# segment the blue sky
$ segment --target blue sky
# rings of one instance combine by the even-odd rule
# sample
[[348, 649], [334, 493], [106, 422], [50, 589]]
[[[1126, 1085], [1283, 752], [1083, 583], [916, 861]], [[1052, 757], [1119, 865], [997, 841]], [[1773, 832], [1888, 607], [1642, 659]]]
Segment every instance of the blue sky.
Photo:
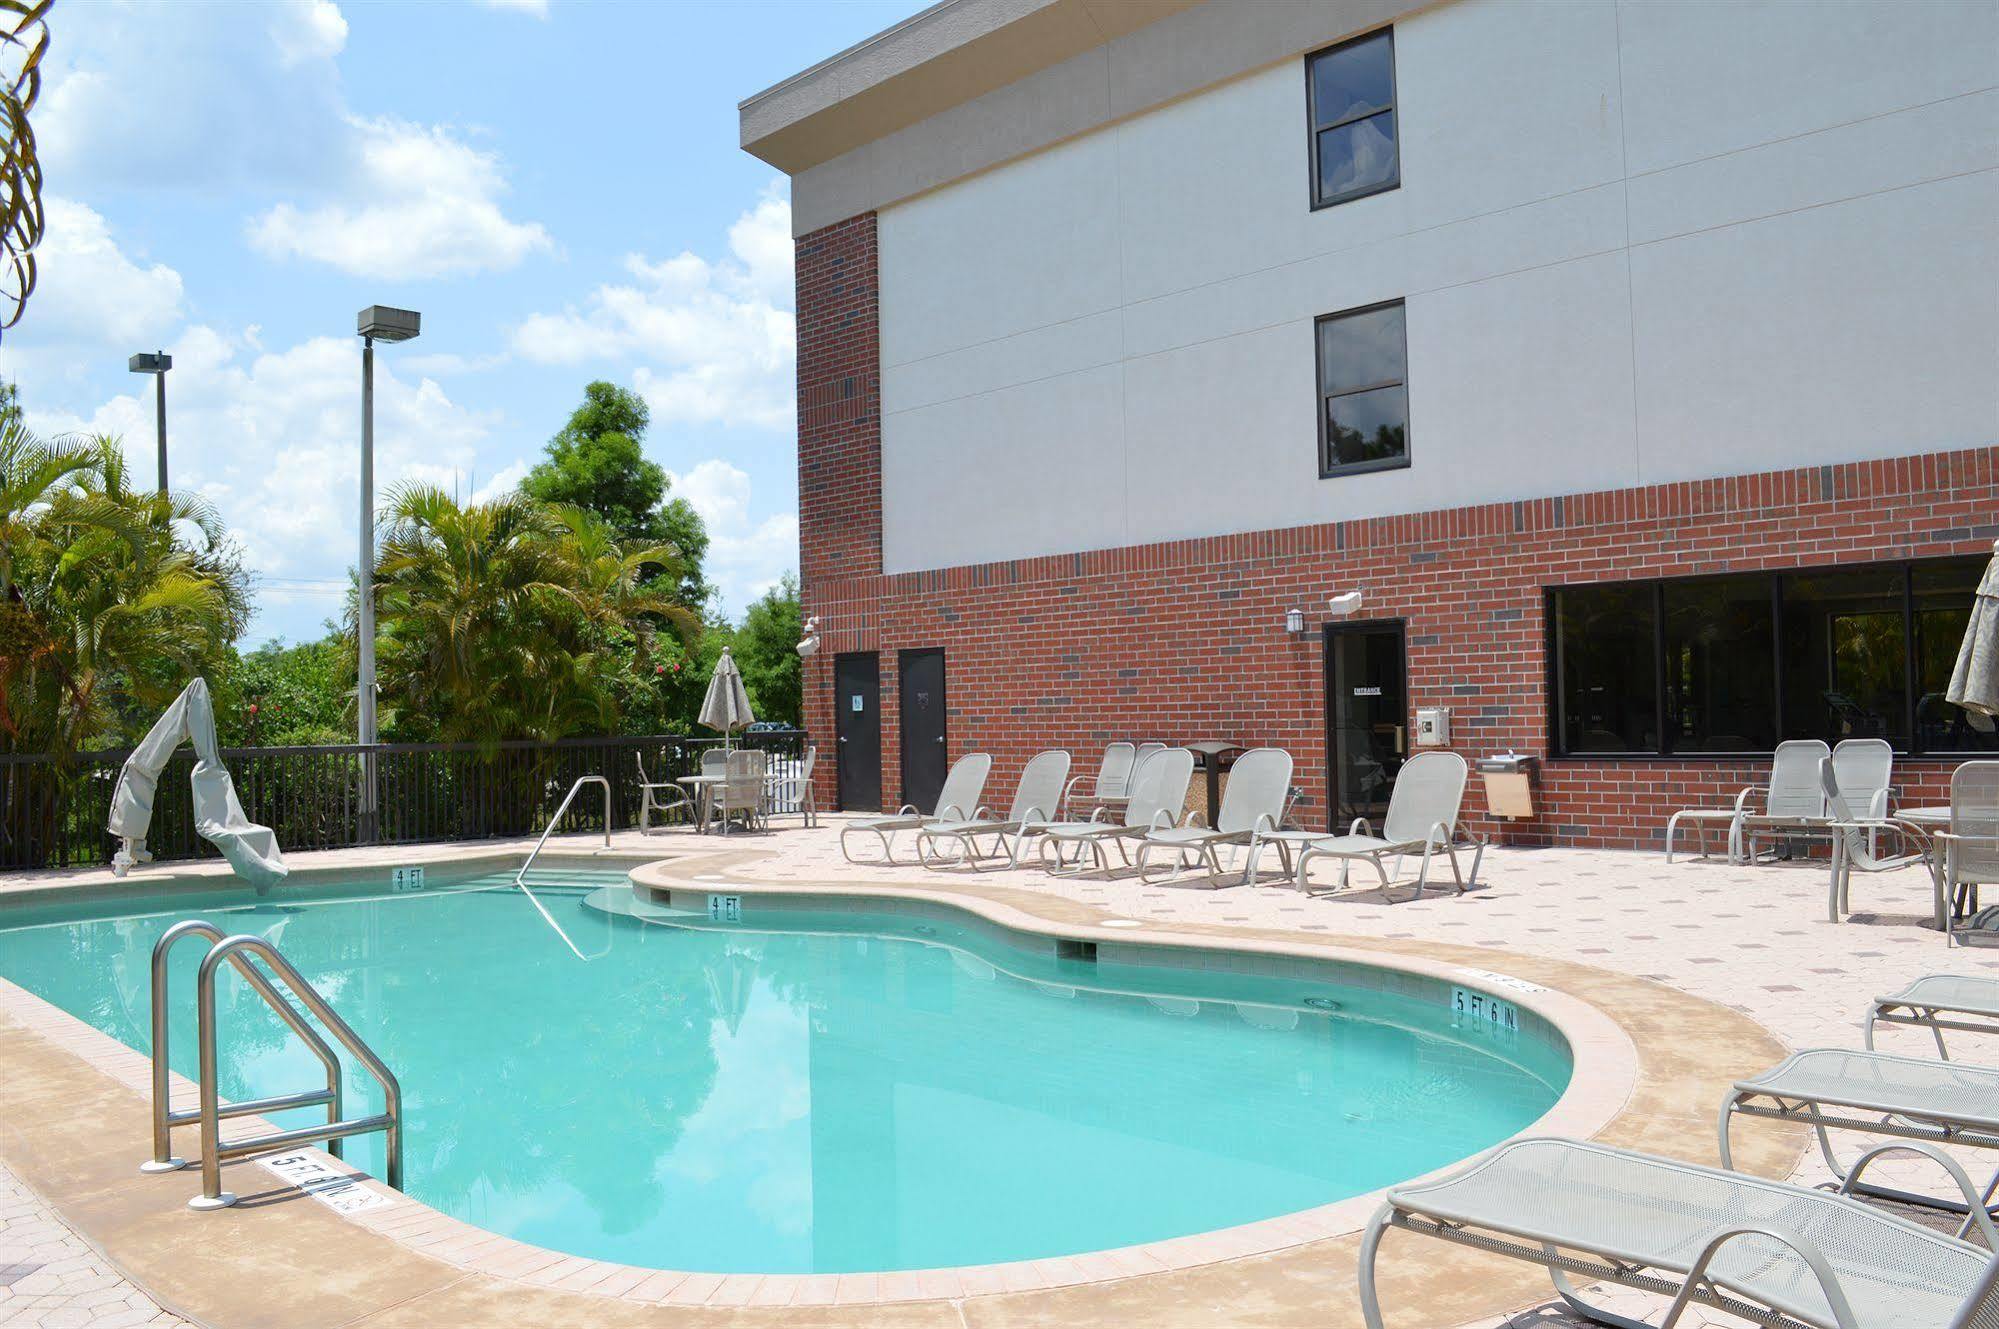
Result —
[[317, 636], [354, 556], [358, 518], [358, 309], [378, 302], [421, 310], [422, 338], [378, 352], [378, 485], [418, 477], [484, 494], [519, 477], [595, 377], [638, 388], [654, 408], [649, 450], [710, 520], [710, 572], [732, 613], [796, 562], [790, 231], [783, 178], [737, 148], [736, 102], [915, 11], [916, 0], [707, 4], [513, 0], [396, 4], [300, 0], [210, 5], [73, 0], [53, 10], [48, 79], [34, 117], [47, 179], [41, 285], [23, 322], [0, 342], [0, 374], [17, 380], [32, 425], [47, 435], [82, 429], [123, 435], [142, 479], [153, 475], [151, 384], [124, 369], [132, 351], [168, 349], [171, 481], [217, 500], [262, 582], [250, 641]]

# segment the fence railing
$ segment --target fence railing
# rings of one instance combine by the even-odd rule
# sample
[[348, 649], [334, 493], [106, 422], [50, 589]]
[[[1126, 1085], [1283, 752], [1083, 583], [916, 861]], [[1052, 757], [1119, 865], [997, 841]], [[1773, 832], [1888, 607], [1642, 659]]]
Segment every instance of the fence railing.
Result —
[[[286, 850], [330, 849], [357, 845], [522, 836], [538, 833], [576, 777], [600, 773], [611, 780], [613, 830], [637, 825], [639, 762], [653, 781], [665, 781], [698, 771], [703, 751], [721, 745], [721, 738], [658, 735], [501, 742], [496, 748], [470, 744], [388, 744], [224, 749], [223, 755], [249, 819], [270, 826]], [[113, 790], [129, 749], [81, 754], [65, 769], [47, 756], [0, 754], [0, 868], [96, 865], [108, 862], [116, 847], [106, 828]], [[183, 746], [161, 774], [147, 846], [158, 860], [210, 857], [215, 851], [196, 834], [189, 777], [194, 754]], [[732, 742], [770, 751], [772, 775], [794, 774], [805, 750], [802, 730], [740, 734]], [[379, 809], [373, 832], [362, 824], [360, 796], [362, 758], [374, 753]], [[562, 831], [602, 830], [601, 800], [583, 800], [566, 818]]]

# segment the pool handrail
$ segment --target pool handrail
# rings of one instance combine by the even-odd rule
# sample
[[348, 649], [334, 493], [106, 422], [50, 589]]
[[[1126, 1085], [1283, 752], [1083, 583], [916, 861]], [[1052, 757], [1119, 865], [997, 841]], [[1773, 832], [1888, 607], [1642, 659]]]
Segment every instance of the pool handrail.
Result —
[[[216, 942], [202, 959], [197, 978], [197, 1025], [202, 1153], [202, 1195], [188, 1202], [190, 1208], [203, 1211], [233, 1206], [237, 1197], [221, 1188], [222, 1161], [295, 1144], [323, 1143], [330, 1146], [347, 1137], [379, 1131], [385, 1133], [387, 1185], [402, 1190], [403, 1179], [401, 1090], [396, 1076], [321, 995], [269, 941], [253, 934], [236, 934]], [[380, 1084], [384, 1092], [384, 1111], [364, 1117], [334, 1119], [321, 1126], [306, 1126], [228, 1142], [220, 1140], [220, 1122], [225, 1115], [240, 1115], [254, 1105], [232, 1104], [226, 1112], [220, 1104], [217, 1047], [216, 978], [224, 963], [243, 971], [250, 968], [247, 955], [259, 957], [305, 1007]], [[297, 1106], [281, 1099], [268, 1099], [261, 1106]], [[267, 980], [257, 991], [274, 990]]]
[[[201, 936], [213, 944], [224, 940], [223, 930], [203, 919], [188, 919], [169, 927], [154, 944], [150, 965], [151, 1015], [151, 1097], [153, 1156], [140, 1170], [151, 1174], [184, 1168], [185, 1160], [172, 1154], [171, 1129], [200, 1121], [200, 1111], [172, 1112], [170, 1104], [171, 1071], [169, 1062], [168, 967], [170, 952], [183, 937]], [[232, 966], [321, 1062], [326, 1074], [326, 1089], [229, 1104], [218, 1109], [218, 1116], [230, 1117], [325, 1103], [330, 1124], [339, 1120], [343, 1111], [340, 1063], [335, 1053], [277, 988], [247, 958], [232, 958]], [[337, 1158], [344, 1157], [340, 1139], [328, 1140], [327, 1151]]]
[[585, 775], [577, 779], [572, 785], [516, 875], [514, 884], [524, 893], [542, 917], [580, 961], [588, 962], [592, 957], [584, 954], [526, 884], [526, 876], [552, 832], [565, 814], [576, 795], [585, 784], [594, 783], [602, 785], [604, 792], [604, 847], [611, 848], [611, 826], [612, 792], [609, 780], [601, 775]]

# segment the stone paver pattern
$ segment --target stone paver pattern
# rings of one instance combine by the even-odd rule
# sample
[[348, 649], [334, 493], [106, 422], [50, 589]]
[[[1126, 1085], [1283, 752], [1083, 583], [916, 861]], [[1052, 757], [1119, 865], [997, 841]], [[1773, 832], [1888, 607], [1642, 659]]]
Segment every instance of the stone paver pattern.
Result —
[[50, 1208], [4, 1168], [0, 1166], [0, 1326], [23, 1329], [128, 1329], [139, 1326], [189, 1329], [187, 1322], [169, 1313], [114, 1270], [105, 1259], [73, 1233]]

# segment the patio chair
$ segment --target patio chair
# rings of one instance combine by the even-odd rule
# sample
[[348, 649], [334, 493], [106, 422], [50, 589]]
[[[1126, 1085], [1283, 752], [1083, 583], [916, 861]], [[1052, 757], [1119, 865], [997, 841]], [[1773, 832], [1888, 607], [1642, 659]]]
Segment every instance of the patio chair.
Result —
[[1355, 818], [1348, 833], [1310, 841], [1298, 856], [1295, 873], [1296, 889], [1309, 891], [1309, 862], [1323, 856], [1341, 861], [1340, 888], [1345, 888], [1352, 863], [1363, 860], [1373, 864], [1385, 892], [1391, 880], [1381, 860], [1394, 856], [1399, 874], [1401, 858], [1421, 852], [1422, 860], [1413, 899], [1422, 895], [1433, 855], [1442, 850], [1450, 862], [1457, 893], [1462, 895], [1475, 881], [1484, 846], [1479, 844], [1469, 882], [1461, 871], [1455, 852], [1458, 819], [1469, 769], [1462, 755], [1453, 752], [1420, 752], [1402, 765], [1392, 788], [1381, 835], [1375, 836], [1366, 818]]
[[816, 759], [816, 746], [808, 746], [801, 761], [791, 768], [768, 776], [767, 803], [768, 815], [778, 815], [780, 807], [801, 814], [803, 827], [810, 828], [817, 826], [816, 804], [812, 780]]
[[1217, 851], [1224, 846], [1246, 846], [1247, 862], [1240, 879], [1247, 885], [1259, 856], [1259, 836], [1280, 828], [1288, 802], [1293, 761], [1289, 753], [1275, 748], [1257, 748], [1241, 755], [1231, 768], [1214, 825], [1190, 824], [1148, 831], [1138, 847], [1137, 864], [1140, 879], [1146, 879], [1150, 853], [1168, 849], [1176, 855], [1176, 878], [1189, 852], [1198, 856], [1208, 865], [1207, 884], [1220, 885], [1223, 871]]
[[765, 827], [767, 754], [759, 749], [737, 749], [726, 753], [724, 777], [721, 783], [712, 787], [710, 811], [720, 822], [721, 833], [727, 835], [732, 821], [738, 821], [751, 831]]
[[[1359, 1296], [1365, 1326], [1383, 1329], [1375, 1268], [1384, 1232], [1392, 1228], [1537, 1264], [1547, 1269], [1560, 1299], [1592, 1321], [1634, 1329], [1643, 1323], [1586, 1302], [1571, 1279], [1606, 1283], [1672, 1298], [1659, 1329], [1673, 1329], [1694, 1304], [1772, 1326], [1799, 1325], [1828, 1329], [1984, 1329], [1999, 1317], [1999, 1255], [1834, 1193], [1573, 1140], [1532, 1138], [1512, 1141], [1440, 1180], [1393, 1188], [1365, 1232], [1359, 1258]], [[1941, 1157], [1925, 1145], [1889, 1144], [1881, 1148]]]
[[701, 757], [701, 767], [700, 774], [718, 776], [726, 773], [729, 750], [719, 747], [712, 747], [704, 750]]
[[857, 833], [873, 833], [882, 843], [885, 863], [894, 863], [893, 844], [895, 835], [904, 830], [914, 831], [934, 821], [969, 820], [980, 805], [983, 789], [992, 764], [991, 755], [984, 753], [971, 753], [960, 758], [948, 772], [934, 807], [930, 813], [920, 812], [914, 805], [904, 804], [894, 815], [862, 818], [847, 823], [841, 827], [840, 844], [842, 855], [850, 862], [867, 864], [873, 861], [854, 858], [848, 848], [848, 836]]
[[1894, 994], [1873, 998], [1863, 1029], [1864, 1045], [1872, 1050], [1876, 1025], [1925, 1028], [1931, 1031], [1940, 1059], [1950, 1060], [1943, 1034], [1947, 1031], [1999, 1035], [1999, 978], [1950, 975], [1930, 975], [1919, 978]]
[[[1106, 844], [1114, 845], [1127, 865], [1131, 860], [1124, 842], [1142, 838], [1151, 831], [1175, 825], [1180, 819], [1192, 775], [1194, 757], [1190, 751], [1175, 748], [1159, 750], [1140, 761], [1134, 772], [1128, 796], [1118, 821], [1109, 820], [1103, 807], [1097, 809], [1091, 820], [1056, 823], [1042, 828], [1040, 847], [1044, 865], [1055, 875], [1074, 875], [1086, 869], [1083, 849], [1089, 850], [1089, 862], [1099, 871], [1109, 872], [1109, 863], [1103, 849]], [[1076, 851], [1075, 867], [1064, 867], [1062, 855], [1071, 848]], [[1051, 849], [1055, 862], [1049, 866]]]
[[1818, 740], [1790, 740], [1779, 744], [1773, 754], [1770, 773], [1763, 795], [1763, 812], [1751, 813], [1751, 803], [1759, 791], [1753, 786], [1740, 790], [1731, 808], [1682, 809], [1670, 815], [1666, 830], [1666, 859], [1671, 863], [1676, 835], [1683, 822], [1691, 822], [1697, 831], [1701, 858], [1707, 858], [1707, 828], [1718, 823], [1727, 828], [1727, 857], [1732, 863], [1746, 858], [1744, 834], [1746, 820], [1755, 815], [1761, 824], [1794, 824], [1805, 819], [1822, 826], [1826, 818], [1825, 802], [1819, 781], [1819, 765], [1830, 754], [1826, 744]]
[[1938, 882], [1937, 919], [1939, 926], [1949, 931], [1951, 917], [1977, 910], [1979, 884], [1999, 883], [1999, 761], [1982, 760], [1963, 763], [1952, 774], [1950, 803], [1951, 813], [1949, 828], [1934, 833]]
[[[668, 828], [664, 823], [666, 818], [683, 813], [691, 823], [698, 814], [697, 804], [686, 789], [676, 783], [652, 781], [645, 770], [642, 754], [635, 752], [634, 756], [638, 771], [641, 800], [639, 831], [643, 835], [664, 834]], [[659, 814], [663, 824], [655, 828], [651, 823], [654, 814]]]
[[[1887, 818], [1864, 818], [1854, 815], [1839, 786], [1831, 758], [1822, 763], [1821, 779], [1823, 795], [1832, 820], [1828, 823], [1833, 837], [1828, 903], [1829, 921], [1836, 923], [1850, 910], [1850, 880], [1854, 872], [1881, 873], [1929, 861], [1929, 841], [1925, 833], [1914, 825]], [[1894, 836], [1895, 851], [1887, 854], [1879, 853], [1880, 839], [1885, 832]]]
[[[1051, 750], [1036, 754], [1022, 769], [1009, 810], [1004, 818], [993, 817], [991, 809], [980, 808], [971, 819], [931, 822], [916, 831], [917, 855], [925, 867], [936, 868], [949, 864], [963, 864], [980, 871], [981, 859], [1001, 857], [1004, 849], [1005, 867], [1017, 866], [1022, 843], [1052, 821], [1068, 777], [1071, 758], [1067, 751]], [[949, 857], [936, 853], [936, 842], [941, 839], [955, 840], [960, 847], [957, 856]], [[994, 848], [990, 854], [980, 855], [977, 837], [992, 835]]]
[[[1858, 819], [1879, 820], [1889, 816], [1893, 757], [1890, 745], [1881, 739], [1848, 739], [1833, 746], [1830, 757], [1831, 770], [1844, 806]], [[1757, 841], [1764, 835], [1773, 833], [1782, 838], [1837, 838], [1829, 823], [1837, 819], [1828, 796], [1824, 810], [1816, 815], [1806, 811], [1792, 817], [1744, 816], [1740, 833], [1746, 862], [1757, 862]], [[1878, 851], [1879, 831], [1868, 833], [1869, 852]]]
[[1107, 744], [1095, 774], [1076, 774], [1069, 779], [1062, 791], [1057, 815], [1066, 818], [1073, 800], [1080, 789], [1086, 802], [1101, 796], [1123, 797], [1128, 787], [1135, 761], [1136, 745], [1129, 742], [1117, 741]]
[[1989, 1200], [1999, 1185], [1999, 1169], [1982, 1191], [1976, 1190], [1956, 1159], [1943, 1155], [1961, 1198], [1950, 1200], [1862, 1183], [1859, 1167], [1844, 1169], [1834, 1154], [1828, 1131], [1845, 1129], [1957, 1147], [1999, 1149], [1999, 1070], [1872, 1051], [1817, 1049], [1796, 1053], [1769, 1071], [1736, 1083], [1722, 1106], [1718, 1130], [1722, 1166], [1733, 1168], [1730, 1129], [1735, 1116], [1745, 1116], [1812, 1127], [1825, 1165], [1849, 1193], [1946, 1210], [1965, 1215], [1956, 1235], [1963, 1237], [1983, 1217], [1982, 1231], [1991, 1234]]

